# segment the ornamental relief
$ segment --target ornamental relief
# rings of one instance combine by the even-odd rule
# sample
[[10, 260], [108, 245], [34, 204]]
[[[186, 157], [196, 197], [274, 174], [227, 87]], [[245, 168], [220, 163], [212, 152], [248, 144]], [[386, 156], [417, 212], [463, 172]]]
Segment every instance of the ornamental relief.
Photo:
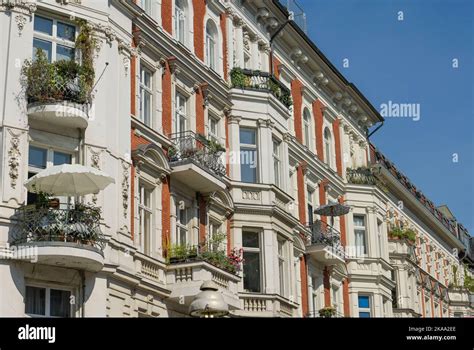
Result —
[[130, 183], [130, 165], [122, 160], [122, 166], [123, 170], [122, 175], [122, 203], [124, 211], [124, 218], [127, 218], [128, 212], [128, 206]]

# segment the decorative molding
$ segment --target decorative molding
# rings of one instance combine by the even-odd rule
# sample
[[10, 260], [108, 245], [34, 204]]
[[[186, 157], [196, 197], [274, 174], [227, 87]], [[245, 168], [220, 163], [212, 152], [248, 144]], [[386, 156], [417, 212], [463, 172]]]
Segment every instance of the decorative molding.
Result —
[[129, 171], [130, 165], [122, 160], [122, 169], [123, 167], [122, 176], [122, 198], [124, 213], [124, 218], [127, 218], [129, 203], [128, 205], [129, 195], [130, 182], [129, 179], [130, 178]]
[[246, 190], [242, 190], [242, 199], [245, 200], [260, 200], [261, 194], [261, 192], [259, 191]]
[[18, 34], [21, 38], [22, 35], [22, 32], [26, 23], [27, 19], [26, 17], [21, 14], [19, 14], [15, 16], [15, 21], [17, 25], [18, 29]]
[[230, 115], [229, 117], [228, 115], [228, 123], [231, 124], [239, 124], [242, 118], [239, 116]]
[[14, 1], [10, 0], [3, 0], [0, 4], [0, 12], [15, 12], [31, 16], [32, 14], [36, 12], [37, 8], [36, 2], [34, 2], [26, 0], [18, 0]]
[[9, 130], [12, 137], [10, 141], [10, 147], [8, 152], [8, 156], [9, 174], [11, 187], [14, 189], [16, 188], [18, 177], [19, 179], [19, 170], [21, 157], [20, 146], [20, 140], [19, 136], [22, 134], [16, 134]]

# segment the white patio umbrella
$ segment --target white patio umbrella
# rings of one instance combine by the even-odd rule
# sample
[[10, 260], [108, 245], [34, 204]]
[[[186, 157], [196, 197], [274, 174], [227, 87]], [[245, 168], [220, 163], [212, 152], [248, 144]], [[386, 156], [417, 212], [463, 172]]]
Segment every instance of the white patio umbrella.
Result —
[[27, 180], [24, 185], [31, 192], [37, 192], [41, 191], [47, 193], [60, 196], [77, 196], [97, 193], [105, 188], [110, 184], [116, 182], [113, 178], [107, 174], [95, 168], [76, 164], [64, 164], [48, 168], [44, 170]]

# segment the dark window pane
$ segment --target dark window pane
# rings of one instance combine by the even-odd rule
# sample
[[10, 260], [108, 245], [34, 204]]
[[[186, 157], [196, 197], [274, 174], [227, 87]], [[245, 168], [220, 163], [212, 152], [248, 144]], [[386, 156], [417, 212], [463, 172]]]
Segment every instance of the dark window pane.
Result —
[[[27, 192], [27, 204], [33, 204], [37, 202], [37, 194], [32, 192]], [[28, 178], [30, 178], [35, 175], [37, 174], [35, 173], [28, 172]]]
[[52, 35], [53, 25], [53, 21], [50, 19], [45, 18], [40, 16], [35, 16], [34, 21], [34, 31], [41, 32], [50, 35]]
[[243, 232], [242, 237], [243, 243], [243, 247], [259, 248], [259, 234], [255, 232]]
[[59, 45], [57, 45], [57, 49], [56, 58], [57, 61], [64, 60], [68, 61], [73, 60], [74, 60], [75, 56], [75, 49], [73, 48], [68, 47]]
[[370, 313], [368, 312], [359, 312], [359, 317], [362, 318], [370, 318]]
[[54, 152], [54, 157], [53, 161], [54, 165], [71, 164], [72, 157], [70, 154], [59, 152]]
[[309, 224], [312, 224], [314, 219], [313, 218], [313, 206], [310, 204], [308, 204], [308, 220]]
[[259, 253], [255, 252], [244, 252], [243, 256], [244, 260], [243, 266], [244, 288], [246, 291], [259, 293], [261, 291], [260, 280], [260, 258]]
[[70, 297], [71, 293], [68, 291], [59, 290], [51, 289], [50, 294], [50, 316], [63, 317], [70, 317], [71, 304], [70, 303]]
[[76, 30], [74, 26], [59, 22], [57, 24], [57, 37], [68, 40], [74, 42], [75, 40], [75, 32]]
[[240, 143], [243, 144], [251, 144], [255, 145], [256, 143], [256, 131], [253, 129], [241, 128], [240, 131]]
[[46, 290], [43, 288], [32, 287], [30, 286], [26, 286], [25, 301], [25, 313], [30, 314], [41, 315], [45, 315], [45, 294]]
[[39, 49], [41, 49], [46, 56], [49, 62], [51, 62], [52, 54], [52, 43], [44, 40], [36, 39], [36, 37], [33, 41], [33, 59], [36, 59], [37, 51]]
[[358, 301], [359, 299], [359, 308], [369, 308], [369, 297], [367, 296], [359, 296]]
[[30, 146], [29, 149], [29, 165], [35, 167], [42, 168], [46, 168], [47, 156], [47, 150], [32, 146]]

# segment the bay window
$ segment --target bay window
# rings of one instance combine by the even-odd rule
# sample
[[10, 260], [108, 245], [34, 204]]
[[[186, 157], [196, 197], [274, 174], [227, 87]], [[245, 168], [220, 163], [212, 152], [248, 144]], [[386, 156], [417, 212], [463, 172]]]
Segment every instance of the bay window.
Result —
[[354, 227], [355, 244], [356, 252], [356, 256], [365, 256], [367, 253], [366, 238], [366, 234], [365, 217], [361, 215], [354, 215], [353, 219]]

